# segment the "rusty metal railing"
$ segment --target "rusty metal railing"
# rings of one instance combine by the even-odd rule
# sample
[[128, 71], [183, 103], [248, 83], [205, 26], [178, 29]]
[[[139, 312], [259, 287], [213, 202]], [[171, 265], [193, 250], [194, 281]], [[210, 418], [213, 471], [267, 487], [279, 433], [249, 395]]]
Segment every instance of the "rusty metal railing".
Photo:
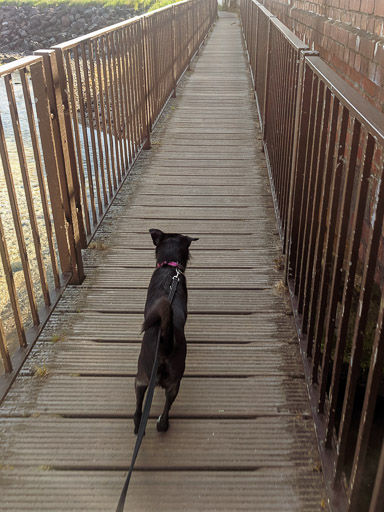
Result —
[[[64, 149], [60, 136], [59, 120], [56, 108], [60, 101], [59, 94], [55, 100], [49, 92], [51, 76], [47, 76], [42, 57], [27, 57], [14, 63], [0, 67], [0, 92], [2, 101], [0, 115], [0, 148], [1, 164], [0, 189], [1, 205], [0, 228], [1, 278], [0, 276], [2, 318], [0, 322], [0, 351], [5, 372], [12, 376], [27, 354], [33, 341], [40, 331], [59, 296], [62, 288], [68, 281], [80, 281], [83, 276], [81, 256], [77, 241], [78, 231], [77, 218], [72, 215], [76, 209], [71, 192], [71, 178], [64, 162]], [[11, 379], [1, 380], [1, 392], [5, 391]], [[11, 358], [11, 352], [15, 352], [15, 358]]]
[[257, 2], [253, 0], [242, 0], [241, 16], [255, 87], [276, 211], [286, 257], [286, 280], [290, 291], [323, 465], [332, 510], [380, 512], [383, 503], [384, 473], [383, 417], [382, 406], [384, 385], [383, 292], [384, 273], [383, 256], [384, 185], [383, 172], [384, 116], [366, 101]]
[[80, 284], [84, 278], [81, 250], [87, 246], [141, 150], [150, 148], [150, 133], [169, 98], [176, 93], [176, 85], [205, 38], [217, 15], [216, 0], [186, 0], [165, 8], [115, 25], [48, 49], [0, 68], [0, 199], [0, 249], [2, 264], [0, 268], [1, 311], [0, 320], [0, 352], [4, 375], [0, 377], [0, 401], [5, 394], [67, 283]]

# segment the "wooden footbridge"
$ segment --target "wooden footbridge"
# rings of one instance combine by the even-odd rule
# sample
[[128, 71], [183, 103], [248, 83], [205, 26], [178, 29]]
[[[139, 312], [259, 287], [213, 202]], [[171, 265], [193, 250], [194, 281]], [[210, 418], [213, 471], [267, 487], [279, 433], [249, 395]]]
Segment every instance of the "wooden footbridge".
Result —
[[[38, 80], [52, 81], [56, 97], [48, 98], [50, 138], [40, 133], [44, 167], [51, 157], [56, 166], [65, 220], [65, 242], [58, 240], [58, 274], [61, 280], [33, 330], [40, 335], [31, 343], [29, 330], [14, 357], [7, 348], [2, 328], [2, 355], [6, 372], [2, 382], [8, 391], [0, 409], [0, 511], [115, 511], [135, 441], [132, 418], [135, 406], [134, 385], [146, 289], [155, 264], [154, 249], [147, 229], [154, 228], [200, 237], [191, 248], [192, 258], [186, 273], [189, 290], [188, 347], [186, 370], [179, 395], [171, 411], [170, 430], [165, 434], [156, 432], [155, 421], [163, 406], [163, 391], [157, 389], [147, 430], [129, 489], [126, 509], [137, 512], [202, 511], [289, 511], [354, 510], [353, 472], [342, 487], [334, 477], [333, 443], [341, 442], [343, 419], [337, 418], [336, 439], [324, 446], [330, 396], [321, 410], [322, 358], [328, 345], [308, 351], [307, 331], [300, 322], [306, 306], [297, 276], [298, 259], [312, 258], [314, 268], [321, 264], [311, 252], [316, 241], [312, 210], [324, 211], [321, 179], [300, 178], [300, 169], [309, 169], [316, 142], [321, 146], [329, 122], [331, 127], [342, 99], [311, 69], [311, 84], [304, 66], [319, 65], [307, 49], [258, 3], [251, 0], [242, 3], [241, 22], [236, 14], [220, 11], [217, 21], [214, 3], [191, 0], [159, 12], [160, 21], [153, 15], [127, 23], [50, 50], [23, 64], [30, 68], [34, 95], [38, 98]], [[308, 101], [311, 109], [324, 100], [321, 124], [319, 110], [311, 122], [308, 110], [299, 130], [294, 99], [317, 88], [317, 102]], [[172, 21], [173, 65], [158, 44], [171, 36], [160, 25], [175, 11], [178, 17]], [[383, 457], [379, 460], [370, 511], [379, 511]], [[66, 97], [60, 86], [62, 62], [75, 91]], [[140, 59], [157, 52], [153, 67], [141, 75]], [[367, 134], [363, 148], [366, 165], [372, 165], [371, 133]], [[299, 160], [297, 175], [289, 176], [287, 161]], [[277, 57], [266, 63], [276, 34]], [[14, 69], [2, 72], [11, 91]], [[266, 43], [262, 52], [253, 53], [258, 37]], [[125, 86], [124, 76], [130, 84], [136, 69], [136, 91]], [[72, 163], [78, 169], [79, 184], [68, 171]], [[140, 37], [147, 35], [145, 51], [140, 58]], [[60, 223], [52, 214], [56, 236], [60, 237]], [[24, 359], [30, 351], [16, 379], [17, 359]], [[6, 171], [6, 144], [3, 137], [2, 162]], [[368, 234], [368, 253], [372, 255], [373, 233]], [[187, 33], [188, 56], [180, 49]], [[268, 86], [258, 86], [263, 74], [269, 78]], [[36, 106], [40, 123], [44, 115], [41, 103]], [[64, 110], [55, 114], [60, 94]], [[3, 263], [7, 261], [7, 246], [2, 244]], [[281, 81], [279, 69], [288, 76], [287, 83]], [[335, 224], [339, 239], [343, 232], [339, 222]], [[146, 92], [148, 109], [140, 108]], [[55, 182], [46, 174], [51, 193]], [[160, 39], [150, 42], [150, 29]], [[67, 261], [60, 251], [67, 243]], [[333, 282], [327, 295], [332, 304]], [[368, 391], [376, 402], [377, 389]], [[383, 221], [378, 207], [375, 220]], [[290, 285], [294, 312], [286, 284]], [[292, 194], [291, 178], [297, 189]], [[297, 342], [296, 317], [300, 338]], [[156, 92], [148, 86], [158, 84]]]

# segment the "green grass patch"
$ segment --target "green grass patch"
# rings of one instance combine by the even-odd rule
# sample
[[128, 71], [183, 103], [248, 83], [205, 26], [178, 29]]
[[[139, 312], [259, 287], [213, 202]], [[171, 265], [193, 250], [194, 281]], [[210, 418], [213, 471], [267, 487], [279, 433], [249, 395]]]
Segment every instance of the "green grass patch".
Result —
[[149, 10], [150, 11], [151, 11], [162, 8], [169, 5], [179, 2], [183, 0], [156, 0]]

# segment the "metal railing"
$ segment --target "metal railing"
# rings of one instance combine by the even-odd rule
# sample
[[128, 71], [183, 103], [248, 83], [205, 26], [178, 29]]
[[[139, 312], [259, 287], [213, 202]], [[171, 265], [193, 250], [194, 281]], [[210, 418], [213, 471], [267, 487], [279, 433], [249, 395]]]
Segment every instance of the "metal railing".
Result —
[[204, 40], [217, 15], [216, 0], [186, 0], [165, 8], [106, 28], [0, 67], [0, 200], [0, 250], [2, 264], [0, 268], [1, 313], [0, 320], [0, 352], [4, 373], [0, 380], [0, 401], [6, 393], [67, 283], [80, 284], [84, 278], [81, 249], [89, 242], [141, 150], [150, 148], [150, 133], [169, 98], [176, 93], [176, 85]]
[[253, 76], [276, 212], [286, 257], [286, 280], [291, 296], [326, 482], [332, 510], [379, 512], [382, 508], [384, 488], [384, 460], [382, 399], [384, 386], [384, 342], [383, 251], [384, 187], [383, 170], [384, 116], [366, 101], [261, 5], [253, 0], [241, 0], [241, 18]]

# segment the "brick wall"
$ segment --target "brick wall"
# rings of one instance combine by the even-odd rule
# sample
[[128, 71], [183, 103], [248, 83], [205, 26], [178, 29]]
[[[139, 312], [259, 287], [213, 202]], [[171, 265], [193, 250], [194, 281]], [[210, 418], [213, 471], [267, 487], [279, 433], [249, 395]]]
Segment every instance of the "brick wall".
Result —
[[320, 52], [321, 58], [325, 61], [349, 83], [380, 110], [384, 113], [384, 0], [259, 0], [268, 10], [274, 14], [301, 39], [312, 48]]

